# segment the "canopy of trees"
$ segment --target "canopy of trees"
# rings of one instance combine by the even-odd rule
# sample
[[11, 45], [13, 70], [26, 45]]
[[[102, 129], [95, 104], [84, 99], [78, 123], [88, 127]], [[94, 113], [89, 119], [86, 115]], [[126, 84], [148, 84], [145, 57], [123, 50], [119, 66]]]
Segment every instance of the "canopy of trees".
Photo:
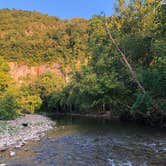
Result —
[[53, 61], [65, 63], [72, 63], [73, 61], [82, 60], [87, 56], [87, 51], [88, 31], [87, 33], [88, 25], [88, 21], [84, 19], [77, 18], [70, 20], [60, 20], [59, 18], [41, 14], [37, 12], [22, 11], [14, 10], [4, 9], [0, 11], [0, 55], [4, 57], [5, 60], [12, 61], [25, 62], [29, 64], [42, 63]]
[[[76, 71], [70, 84], [60, 92], [52, 94], [48, 105], [50, 109], [59, 109], [65, 111], [93, 111], [98, 112], [107, 111], [111, 111], [116, 115], [129, 118], [131, 115], [135, 119], [139, 118], [151, 123], [152, 122], [162, 123], [164, 120], [159, 118], [165, 114], [166, 106], [166, 36], [165, 29], [166, 25], [164, 20], [166, 20], [166, 5], [160, 1], [138, 1], [140, 0], [130, 1], [119, 0], [117, 3], [116, 12], [112, 17], [97, 16], [93, 17], [89, 22], [88, 26], [89, 32], [88, 49], [91, 55], [87, 66], [83, 67], [78, 73]], [[108, 32], [110, 33], [119, 48], [125, 55], [129, 63], [132, 67], [140, 84], [146, 90], [142, 91], [140, 90], [136, 81], [132, 76], [130, 71], [124, 62], [120, 52], [110, 38]]]

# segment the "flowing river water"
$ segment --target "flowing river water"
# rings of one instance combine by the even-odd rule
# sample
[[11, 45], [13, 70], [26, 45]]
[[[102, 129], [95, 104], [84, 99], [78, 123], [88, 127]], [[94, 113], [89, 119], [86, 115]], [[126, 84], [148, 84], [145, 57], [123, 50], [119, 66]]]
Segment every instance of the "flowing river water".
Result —
[[32, 141], [23, 147], [19, 148], [9, 149], [17, 153], [12, 157], [9, 156], [9, 151], [2, 153], [0, 157], [0, 163], [6, 163], [7, 166], [166, 166], [166, 133], [164, 130], [160, 130], [149, 128], [142, 127], [134, 125], [116, 122], [109, 122], [101, 120], [88, 119], [82, 118], [67, 118], [58, 119], [57, 126], [54, 130], [48, 132], [46, 136], [39, 141]]

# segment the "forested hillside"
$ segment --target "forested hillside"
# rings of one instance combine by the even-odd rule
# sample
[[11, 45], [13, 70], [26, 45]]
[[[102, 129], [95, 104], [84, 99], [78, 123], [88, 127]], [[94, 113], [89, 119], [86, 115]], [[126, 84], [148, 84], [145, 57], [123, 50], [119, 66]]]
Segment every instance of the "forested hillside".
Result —
[[[63, 112], [86, 112], [99, 113], [109, 111], [114, 115], [118, 115], [123, 119], [132, 119], [153, 125], [166, 126], [166, 64], [166, 5], [161, 1], [150, 0], [142, 1], [130, 1], [118, 0], [116, 6], [116, 10], [115, 14], [109, 17], [102, 16], [95, 16], [89, 20], [78, 18], [70, 20], [62, 20], [58, 18], [40, 14], [41, 13], [5, 9], [0, 11], [0, 62], [0, 99], [0, 115], [6, 117], [7, 119], [24, 112], [33, 112], [36, 110], [44, 110]], [[66, 69], [71, 69], [70, 81], [66, 82], [61, 78], [51, 73], [46, 73], [39, 78], [28, 85], [19, 86], [17, 90], [13, 89], [14, 84], [9, 77], [9, 70], [7, 62], [12, 61], [34, 65], [43, 63], [58, 62]], [[128, 68], [122, 54], [125, 56], [133, 71]], [[139, 84], [143, 87], [143, 91], [140, 89]], [[14, 115], [8, 112], [12, 110]]]
[[5, 60], [12, 61], [25, 62], [31, 64], [35, 63], [39, 64], [40, 63], [44, 63], [50, 61], [58, 61], [64, 63], [70, 63], [75, 60], [83, 58], [87, 56], [88, 27], [88, 21], [84, 19], [77, 18], [70, 20], [61, 20], [57, 17], [53, 17], [36, 12], [23, 11], [4, 9], [0, 11], [0, 55], [4, 57]]

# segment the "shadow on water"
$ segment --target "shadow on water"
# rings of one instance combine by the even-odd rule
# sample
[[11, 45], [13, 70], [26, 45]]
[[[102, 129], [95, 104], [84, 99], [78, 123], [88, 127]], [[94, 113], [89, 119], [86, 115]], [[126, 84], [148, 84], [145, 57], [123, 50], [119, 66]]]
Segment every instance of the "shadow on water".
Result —
[[93, 132], [96, 133], [110, 133], [110, 132], [115, 134], [116, 133], [119, 135], [123, 134], [126, 135], [148, 135], [154, 137], [154, 135], [159, 137], [162, 135], [166, 137], [166, 134], [165, 129], [159, 129], [153, 128], [146, 126], [138, 124], [132, 123], [122, 122], [118, 120], [111, 120], [99, 118], [95, 118], [79, 117], [74, 117], [69, 115], [65, 115], [63, 116], [55, 116], [54, 119], [57, 123], [57, 126], [70, 126], [75, 127], [78, 131], [83, 132], [83, 131], [93, 133]]

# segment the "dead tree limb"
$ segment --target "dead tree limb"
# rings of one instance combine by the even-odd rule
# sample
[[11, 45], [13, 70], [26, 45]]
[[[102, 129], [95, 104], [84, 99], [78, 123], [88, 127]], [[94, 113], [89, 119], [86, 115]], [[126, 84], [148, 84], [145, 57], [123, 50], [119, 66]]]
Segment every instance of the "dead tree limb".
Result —
[[104, 24], [105, 28], [105, 29], [110, 39], [113, 43], [117, 50], [121, 55], [122, 59], [128, 68], [133, 78], [137, 84], [139, 88], [142, 92], [143, 93], [145, 93], [145, 89], [144, 88], [139, 81], [137, 75], [135, 71], [132, 67], [128, 61], [126, 56], [120, 48], [114, 39], [111, 33], [108, 28], [106, 23]]

